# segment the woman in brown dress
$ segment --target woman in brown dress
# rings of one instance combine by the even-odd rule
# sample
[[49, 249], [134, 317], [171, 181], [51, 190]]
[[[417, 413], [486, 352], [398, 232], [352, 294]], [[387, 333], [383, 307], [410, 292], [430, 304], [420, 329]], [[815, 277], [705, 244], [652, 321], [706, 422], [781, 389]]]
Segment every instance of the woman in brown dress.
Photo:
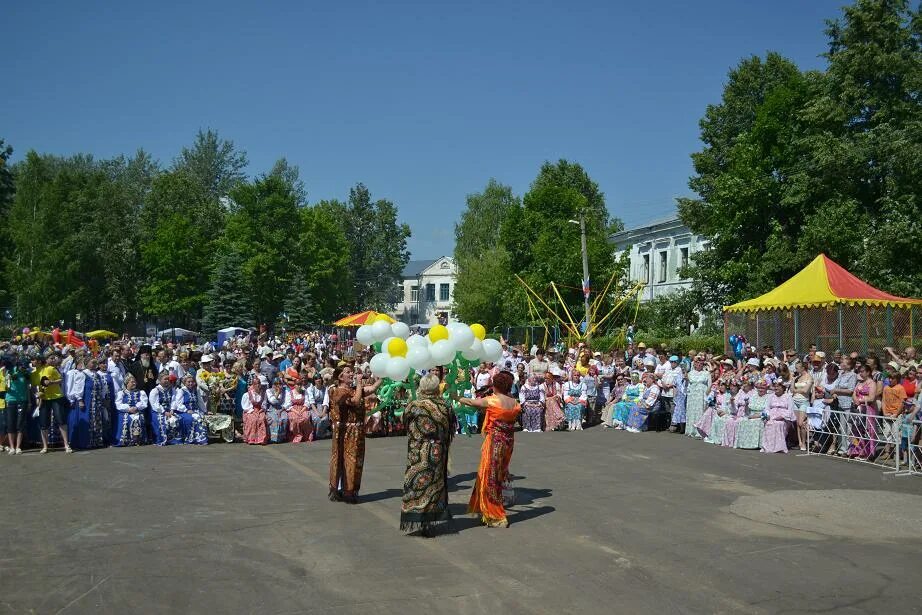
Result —
[[356, 505], [361, 484], [365, 449], [365, 422], [364, 387], [361, 374], [355, 374], [351, 366], [343, 364], [336, 368], [333, 374], [335, 385], [329, 393], [330, 403], [329, 413], [332, 427], [332, 445], [330, 467], [330, 484], [329, 497], [331, 501], [343, 501]]

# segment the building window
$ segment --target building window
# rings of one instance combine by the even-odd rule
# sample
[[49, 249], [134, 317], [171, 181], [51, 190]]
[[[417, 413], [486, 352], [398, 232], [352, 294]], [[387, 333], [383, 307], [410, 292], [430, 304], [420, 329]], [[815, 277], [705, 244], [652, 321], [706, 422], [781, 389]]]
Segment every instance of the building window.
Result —
[[435, 294], [436, 286], [434, 283], [426, 284], [426, 302], [435, 302]]
[[650, 277], [650, 255], [648, 254], [643, 255], [642, 274], [642, 280], [645, 282], [649, 281]]
[[447, 262], [442, 262], [440, 266], [440, 269], [448, 269], [450, 268], [450, 264]]
[[666, 282], [667, 278], [667, 252], [660, 252], [658, 282], [662, 283]]
[[448, 283], [441, 283], [439, 290], [439, 301], [449, 301], [450, 297], [450, 288]]
[[410, 299], [412, 303], [418, 302], [419, 298], [419, 287], [415, 285], [411, 287], [411, 299]]
[[680, 262], [679, 267], [682, 268], [687, 267], [689, 263], [689, 248], [684, 247], [680, 249]]

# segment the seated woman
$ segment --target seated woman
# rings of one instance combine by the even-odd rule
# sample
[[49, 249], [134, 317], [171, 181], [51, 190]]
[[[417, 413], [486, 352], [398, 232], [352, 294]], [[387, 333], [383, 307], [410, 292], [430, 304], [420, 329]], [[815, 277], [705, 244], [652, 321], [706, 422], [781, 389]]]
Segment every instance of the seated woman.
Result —
[[307, 405], [307, 399], [299, 378], [291, 375], [289, 379], [290, 385], [285, 402], [288, 418], [288, 438], [291, 443], [309, 442], [314, 440], [314, 428], [309, 407]]
[[630, 413], [644, 392], [644, 386], [640, 381], [640, 373], [634, 370], [631, 374], [631, 384], [625, 387], [624, 392], [621, 398], [615, 405], [612, 412], [611, 425], [618, 429], [623, 429]]
[[655, 379], [655, 375], [651, 372], [645, 372], [643, 376], [644, 390], [642, 396], [632, 408], [625, 424], [626, 431], [633, 433], [638, 433], [646, 429], [646, 425], [649, 414], [655, 411], [659, 405], [660, 388]]
[[518, 397], [523, 409], [521, 420], [524, 432], [528, 432], [537, 433], [542, 431], [543, 418], [545, 411], [545, 400], [544, 393], [539, 385], [537, 375], [533, 373], [527, 376], [525, 383], [520, 385]]
[[265, 389], [269, 383], [265, 375], [260, 374], [249, 387], [241, 402], [243, 414], [243, 426], [244, 442], [253, 445], [263, 445], [269, 443], [267, 414], [264, 408], [266, 401]]
[[761, 448], [764, 425], [762, 418], [763, 413], [766, 409], [769, 397], [767, 393], [768, 385], [765, 380], [761, 379], [756, 382], [754, 389], [748, 399], [745, 417], [741, 417], [736, 425], [736, 433], [735, 442], [729, 445], [742, 449], [757, 449]]
[[787, 392], [785, 385], [781, 380], [776, 380], [773, 386], [773, 392], [767, 396], [767, 407], [763, 413], [764, 429], [761, 451], [766, 453], [787, 452], [786, 438], [792, 423], [796, 421], [795, 408], [791, 394]]
[[174, 392], [169, 371], [163, 370], [158, 377], [158, 384], [151, 392], [149, 396], [149, 405], [155, 444], [159, 446], [182, 443], [179, 427], [179, 420], [171, 408]]
[[727, 422], [733, 417], [736, 411], [735, 403], [735, 399], [741, 391], [739, 382], [735, 379], [731, 379], [726, 385], [723, 397], [713, 416], [709, 432], [706, 437], [703, 436], [705, 442], [713, 444], [721, 445], [723, 441], [723, 436]]
[[585, 386], [578, 371], [574, 369], [571, 373], [571, 378], [563, 386], [564, 413], [568, 423], [568, 431], [582, 430], [582, 419], [584, 410], [587, 404], [587, 396]]
[[116, 421], [115, 436], [113, 446], [137, 446], [147, 444], [147, 433], [144, 414], [144, 410], [148, 407], [148, 398], [146, 393], [142, 390], [137, 389], [137, 382], [134, 376], [129, 373], [124, 378], [124, 389], [117, 392], [115, 404], [116, 412]]
[[726, 380], [721, 379], [717, 383], [713, 390], [706, 399], [706, 408], [704, 412], [698, 420], [693, 426], [697, 431], [698, 435], [706, 441], [709, 437], [713, 430], [713, 424], [715, 417], [722, 416], [729, 413], [730, 397], [727, 390]]
[[726, 447], [735, 447], [739, 426], [742, 421], [748, 420], [749, 404], [749, 400], [753, 393], [753, 387], [749, 378], [744, 378], [742, 386], [742, 390], [738, 391], [733, 397], [730, 416], [727, 418], [722, 437], [721, 444]]
[[287, 441], [288, 429], [288, 414], [285, 408], [285, 402], [287, 398], [287, 390], [281, 376], [277, 376], [274, 380], [271, 387], [266, 392], [267, 403], [266, 408], [270, 442], [275, 443], [283, 443]]
[[208, 429], [203, 419], [204, 414], [203, 410], [204, 402], [196, 385], [196, 380], [190, 371], [183, 377], [182, 386], [175, 392], [171, 406], [179, 420], [179, 427], [181, 442], [187, 444], [208, 445]]

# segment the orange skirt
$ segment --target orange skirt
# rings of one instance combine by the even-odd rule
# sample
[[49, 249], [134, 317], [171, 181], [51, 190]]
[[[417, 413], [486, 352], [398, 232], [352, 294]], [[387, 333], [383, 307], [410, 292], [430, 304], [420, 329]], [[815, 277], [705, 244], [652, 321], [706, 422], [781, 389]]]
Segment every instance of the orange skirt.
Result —
[[506, 480], [514, 446], [514, 425], [510, 423], [495, 422], [490, 431], [485, 433], [477, 479], [469, 502], [468, 513], [479, 514], [483, 523], [490, 526], [503, 526], [507, 524], [505, 509], [503, 503], [503, 486]]

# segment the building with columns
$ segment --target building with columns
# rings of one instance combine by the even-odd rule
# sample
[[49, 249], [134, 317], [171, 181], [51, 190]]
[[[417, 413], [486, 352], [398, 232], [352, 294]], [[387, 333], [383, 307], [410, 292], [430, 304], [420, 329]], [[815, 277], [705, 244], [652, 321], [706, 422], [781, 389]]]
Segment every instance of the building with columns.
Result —
[[644, 225], [624, 230], [611, 236], [617, 255], [628, 252], [630, 265], [629, 272], [631, 281], [642, 281], [646, 283], [641, 296], [641, 301], [649, 301], [658, 296], [665, 295], [690, 286], [691, 280], [680, 277], [678, 271], [688, 263], [692, 255], [704, 249], [707, 244], [703, 238], [693, 233], [674, 215]]
[[454, 294], [456, 271], [454, 259], [448, 255], [435, 259], [409, 261], [403, 271], [399, 295], [401, 299], [390, 316], [409, 325], [431, 325], [443, 321], [444, 325], [451, 316]]

